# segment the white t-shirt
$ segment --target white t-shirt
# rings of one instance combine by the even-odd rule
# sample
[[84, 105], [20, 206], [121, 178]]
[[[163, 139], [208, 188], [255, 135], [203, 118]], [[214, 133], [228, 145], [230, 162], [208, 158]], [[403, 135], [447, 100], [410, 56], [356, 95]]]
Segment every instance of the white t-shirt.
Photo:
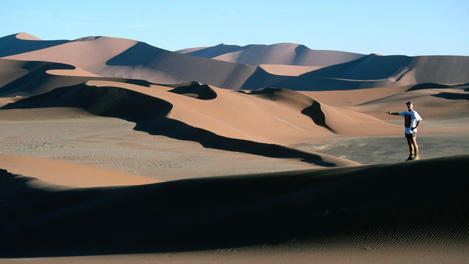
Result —
[[418, 113], [416, 111], [413, 110], [409, 111], [399, 112], [399, 115], [404, 117], [405, 124], [404, 122], [405, 128], [405, 134], [412, 134], [413, 132], [417, 132], [417, 129], [411, 130], [411, 128], [415, 127], [417, 122], [417, 121], [421, 121], [422, 119]]

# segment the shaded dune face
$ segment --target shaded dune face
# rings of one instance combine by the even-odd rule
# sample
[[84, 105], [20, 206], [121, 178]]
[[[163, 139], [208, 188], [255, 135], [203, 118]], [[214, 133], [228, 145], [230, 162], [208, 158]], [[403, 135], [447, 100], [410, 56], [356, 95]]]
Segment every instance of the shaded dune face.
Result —
[[337, 78], [363, 80], [373, 80], [390, 78], [406, 65], [410, 63], [412, 59], [411, 57], [403, 56], [385, 56], [367, 55], [367, 56], [348, 62], [327, 67], [308, 73], [304, 74], [303, 77], [318, 77]]
[[[0, 91], [0, 96], [4, 97], [15, 96], [26, 96], [38, 94], [52, 90], [57, 87], [73, 85], [83, 82], [86, 78], [81, 77], [57, 76], [45, 73], [49, 70], [56, 70], [58, 69], [71, 70], [76, 67], [70, 65], [57, 63], [29, 61], [22, 61], [16, 65], [16, 70], [24, 70], [28, 73], [4, 85]], [[0, 59], [0, 66], [7, 66], [13, 62], [8, 60]]]
[[443, 92], [436, 95], [433, 95], [433, 96], [442, 98], [446, 99], [455, 100], [469, 100], [469, 94], [459, 94]]
[[64, 40], [34, 40], [17, 38], [19, 34], [14, 34], [0, 38], [0, 57], [4, 57], [32, 51], [38, 50], [55, 46], [63, 44], [70, 41]]
[[321, 105], [316, 101], [314, 101], [311, 106], [308, 107], [302, 110], [301, 113], [306, 115], [310, 117], [316, 125], [325, 127], [333, 132], [335, 131], [329, 127], [326, 123], [325, 113], [321, 110]]
[[93, 114], [98, 115], [112, 117], [117, 117], [136, 122], [141, 121], [148, 121], [164, 117], [170, 112], [172, 105], [169, 103], [160, 99], [143, 95], [133, 91], [114, 87], [91, 87], [81, 83], [80, 85], [58, 88], [50, 92], [24, 99], [15, 103], [4, 106], [3, 109], [31, 108], [54, 107], [74, 107], [81, 108]]
[[[161, 72], [181, 82], [192, 81], [197, 81], [214, 85], [220, 87], [234, 89], [238, 89], [242, 84], [254, 71], [255, 67], [246, 65], [219, 61], [181, 54], [157, 48], [147, 44], [139, 42], [106, 62], [107, 67], [118, 66], [130, 67], [133, 69], [144, 68], [153, 71]], [[159, 81], [153, 79], [149, 81]]]
[[[401, 241], [410, 241], [416, 243], [467, 243], [469, 239], [468, 224], [469, 197], [466, 189], [469, 179], [464, 173], [468, 168], [469, 157], [467, 155], [404, 163], [323, 170], [315, 170], [240, 176], [185, 180], [139, 186], [106, 188], [85, 188], [61, 191], [50, 191], [29, 186], [30, 178], [0, 170], [0, 198], [12, 202], [2, 205], [0, 252], [1, 257], [22, 256], [48, 256], [142, 252], [164, 252], [272, 244], [294, 240], [325, 243], [329, 239], [379, 241], [392, 244]], [[455, 173], [447, 173], [448, 168], [454, 169]]]
[[187, 51], [183, 50], [178, 52], [185, 54], [201, 57], [208, 58], [212, 58], [228, 53], [235, 52], [242, 49], [243, 47], [236, 45], [232, 45], [221, 44], [211, 47], [201, 48], [193, 51], [189, 50]]
[[171, 92], [178, 94], [184, 95], [195, 98], [205, 100], [215, 99], [217, 96], [216, 92], [206, 84], [201, 84], [197, 82], [189, 82], [191, 83], [181, 85], [176, 87], [168, 91]]
[[449, 88], [454, 86], [441, 84], [433, 83], [422, 83], [420, 84], [414, 85], [410, 87], [410, 88], [405, 91], [407, 92], [416, 90], [427, 89], [444, 88]]

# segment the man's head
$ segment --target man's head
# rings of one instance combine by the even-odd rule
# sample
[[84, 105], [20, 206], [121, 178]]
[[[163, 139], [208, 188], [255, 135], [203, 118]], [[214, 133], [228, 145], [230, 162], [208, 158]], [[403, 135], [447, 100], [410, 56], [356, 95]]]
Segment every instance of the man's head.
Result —
[[409, 102], [406, 102], [407, 107], [409, 111], [413, 110], [413, 106], [414, 106], [412, 101], [407, 101]]

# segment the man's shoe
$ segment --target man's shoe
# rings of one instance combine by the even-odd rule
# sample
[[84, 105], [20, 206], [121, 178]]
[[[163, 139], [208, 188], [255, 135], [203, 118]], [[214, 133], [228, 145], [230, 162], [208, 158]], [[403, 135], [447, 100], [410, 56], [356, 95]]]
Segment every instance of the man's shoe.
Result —
[[416, 154], [415, 156], [414, 154], [413, 160], [419, 160], [420, 158], [418, 154]]
[[414, 160], [414, 155], [412, 154], [410, 154], [407, 159], [406, 161]]

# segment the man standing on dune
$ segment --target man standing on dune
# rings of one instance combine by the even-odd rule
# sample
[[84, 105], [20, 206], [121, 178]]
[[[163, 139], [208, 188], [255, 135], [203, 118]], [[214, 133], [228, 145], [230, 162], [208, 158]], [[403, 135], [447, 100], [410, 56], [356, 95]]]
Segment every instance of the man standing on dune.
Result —
[[419, 151], [416, 139], [417, 128], [422, 120], [420, 116], [413, 108], [414, 106], [412, 101], [408, 101], [406, 104], [409, 111], [399, 112], [392, 112], [388, 111], [387, 113], [393, 115], [399, 115], [404, 117], [405, 125], [405, 136], [407, 140], [409, 146], [409, 150], [410, 154], [407, 160], [419, 160]]

